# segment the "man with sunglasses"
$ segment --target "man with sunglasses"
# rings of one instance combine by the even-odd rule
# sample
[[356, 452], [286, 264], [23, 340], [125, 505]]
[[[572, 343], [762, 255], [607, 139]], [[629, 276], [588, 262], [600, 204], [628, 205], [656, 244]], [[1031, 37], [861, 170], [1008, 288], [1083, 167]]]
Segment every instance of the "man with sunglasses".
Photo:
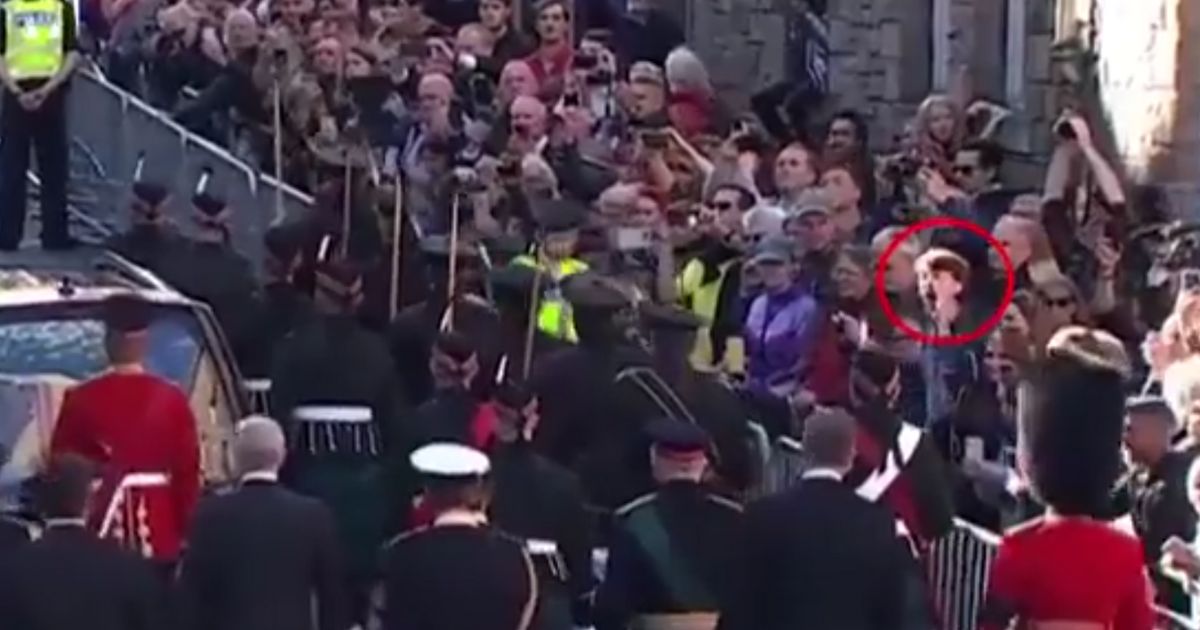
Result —
[[1014, 197], [1012, 192], [1004, 189], [1000, 177], [1004, 154], [1003, 148], [989, 140], [974, 140], [964, 145], [954, 156], [953, 170], [958, 188], [967, 195], [970, 206], [970, 218], [990, 230], [1001, 216], [1007, 212]]
[[697, 248], [701, 253], [685, 264], [675, 283], [678, 301], [705, 323], [698, 333], [691, 357], [692, 368], [703, 371], [741, 372], [736, 350], [730, 353], [729, 345], [739, 339], [745, 306], [740, 289], [742, 258], [747, 242], [744, 226], [744, 217], [756, 204], [755, 196], [749, 189], [737, 184], [726, 184], [716, 188], [701, 214], [701, 234]]

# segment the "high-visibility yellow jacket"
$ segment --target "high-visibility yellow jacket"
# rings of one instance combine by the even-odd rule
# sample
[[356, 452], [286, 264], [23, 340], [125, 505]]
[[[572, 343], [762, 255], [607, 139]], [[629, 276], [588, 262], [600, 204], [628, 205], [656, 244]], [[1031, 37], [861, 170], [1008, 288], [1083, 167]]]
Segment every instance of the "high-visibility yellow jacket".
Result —
[[5, 61], [14, 80], [37, 79], [46, 79], [55, 75], [62, 66], [64, 59], [63, 49], [66, 5], [60, 0], [14, 0], [4, 5], [6, 20], [4, 27], [6, 40]]
[[716, 364], [710, 326], [716, 317], [721, 288], [729, 272], [737, 260], [730, 260], [720, 264], [716, 277], [706, 281], [705, 263], [696, 258], [686, 264], [676, 279], [676, 292], [681, 304], [706, 323], [699, 329], [690, 359], [693, 368], [701, 371], [710, 372], [721, 370], [730, 373], [741, 373], [744, 369], [744, 351], [741, 346], [741, 337], [727, 338], [725, 354], [720, 365]]
[[577, 339], [570, 305], [561, 294], [560, 283], [569, 276], [588, 271], [588, 264], [574, 257], [552, 262], [548, 265], [544, 262], [540, 263], [533, 256], [523, 255], [513, 259], [512, 263], [540, 269], [543, 274], [541, 281], [541, 292], [537, 323], [540, 330], [549, 336], [574, 343]]

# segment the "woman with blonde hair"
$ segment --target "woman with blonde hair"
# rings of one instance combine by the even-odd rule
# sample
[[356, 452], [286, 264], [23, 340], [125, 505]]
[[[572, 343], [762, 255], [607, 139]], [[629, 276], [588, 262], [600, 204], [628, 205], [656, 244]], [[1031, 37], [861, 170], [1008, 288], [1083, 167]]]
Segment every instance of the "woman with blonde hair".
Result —
[[961, 107], [954, 99], [946, 95], [935, 94], [927, 97], [919, 107], [915, 119], [918, 144], [922, 159], [927, 161], [949, 181], [953, 181], [953, 164], [954, 156], [965, 140], [965, 117]]

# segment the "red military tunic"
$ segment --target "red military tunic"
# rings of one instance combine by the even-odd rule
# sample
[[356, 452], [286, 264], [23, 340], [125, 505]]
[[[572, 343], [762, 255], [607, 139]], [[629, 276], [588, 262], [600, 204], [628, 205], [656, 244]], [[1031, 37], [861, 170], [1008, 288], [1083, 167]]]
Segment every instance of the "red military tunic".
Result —
[[1021, 526], [1006, 535], [991, 568], [986, 606], [980, 621], [980, 630], [1003, 630], [1015, 619], [1020, 629], [1053, 622], [1074, 622], [1077, 627], [1093, 627], [1111, 630], [1150, 630], [1154, 627], [1153, 592], [1144, 567], [1142, 549], [1137, 539], [1104, 522], [1084, 518], [1062, 517], [1043, 517]]
[[[91, 458], [102, 466], [103, 480], [93, 503], [89, 520], [92, 526], [109, 537], [119, 538], [147, 557], [167, 561], [177, 559], [191, 514], [199, 495], [201, 482], [200, 457], [196, 423], [185, 395], [175, 386], [156, 376], [129, 371], [102, 375], [72, 389], [65, 396], [51, 443], [51, 453], [72, 452]], [[152, 479], [165, 476], [165, 484], [148, 483], [119, 492], [122, 482]]]

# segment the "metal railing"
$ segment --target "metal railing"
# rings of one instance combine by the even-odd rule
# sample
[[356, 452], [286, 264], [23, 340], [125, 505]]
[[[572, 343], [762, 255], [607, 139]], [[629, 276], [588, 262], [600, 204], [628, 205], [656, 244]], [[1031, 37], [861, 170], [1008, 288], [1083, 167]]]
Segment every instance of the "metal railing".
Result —
[[[202, 171], [210, 170], [209, 190], [226, 198], [233, 211], [233, 245], [257, 266], [264, 256], [262, 236], [271, 225], [303, 217], [313, 198], [262, 173], [222, 147], [182, 127], [164, 113], [106, 80], [100, 72], [90, 68], [80, 72], [73, 81], [68, 101], [71, 142], [71, 205], [113, 233], [126, 224], [131, 181], [140, 154], [145, 156], [144, 176], [167, 186], [171, 192], [166, 215], [186, 233], [192, 225], [190, 201]], [[276, 189], [281, 187], [283, 208], [276, 211]]]

